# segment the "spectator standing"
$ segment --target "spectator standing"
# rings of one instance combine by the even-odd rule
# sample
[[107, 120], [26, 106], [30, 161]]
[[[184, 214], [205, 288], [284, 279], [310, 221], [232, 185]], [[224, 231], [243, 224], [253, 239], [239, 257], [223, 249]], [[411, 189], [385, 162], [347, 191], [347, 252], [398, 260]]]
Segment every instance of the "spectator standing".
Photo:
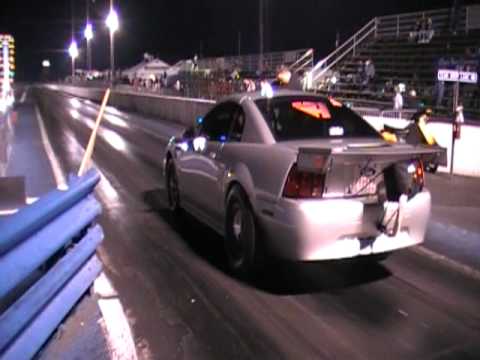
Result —
[[372, 59], [369, 59], [365, 61], [365, 76], [364, 85], [367, 86], [368, 86], [375, 76], [375, 67], [373, 63]]
[[470, 100], [470, 107], [474, 109], [478, 109], [479, 108], [480, 98], [480, 81], [478, 81], [475, 87], [475, 89]]
[[192, 69], [193, 71], [197, 71], [198, 69], [198, 56], [196, 53], [193, 58], [192, 65]]
[[357, 66], [357, 73], [356, 80], [357, 84], [362, 84], [362, 83], [364, 79], [364, 66], [362, 61], [360, 60], [359, 59]]
[[392, 79], [388, 79], [385, 83], [383, 91], [385, 94], [389, 94], [394, 93], [394, 83]]
[[165, 70], [162, 75], [162, 86], [166, 88], [168, 84], [167, 83], [167, 73]]
[[459, 103], [456, 109], [455, 116], [455, 123], [459, 124], [463, 124], [465, 122], [464, 118], [463, 109], [463, 105], [460, 103]]
[[442, 69], [444, 69], [448, 67], [448, 62], [445, 60], [446, 59], [442, 57], [438, 60], [437, 65], [437, 70], [435, 74], [436, 79], [437, 79], [434, 92], [436, 97], [435, 103], [437, 107], [441, 106], [443, 101], [444, 94], [445, 88], [445, 82], [443, 81], [438, 80], [438, 71]]
[[418, 18], [417, 17], [413, 31], [410, 32], [409, 37], [411, 41], [419, 42], [418, 41], [421, 28], [422, 19]]
[[450, 19], [450, 32], [452, 35], [456, 35], [457, 31], [457, 27], [460, 16], [460, 14], [463, 4], [464, 0], [454, 0], [453, 3], [451, 10]]
[[445, 82], [443, 81], [437, 81], [436, 97], [436, 105], [437, 107], [441, 106], [443, 101], [445, 89]]
[[394, 100], [394, 109], [397, 110], [402, 110], [403, 108], [403, 97], [401, 93], [400, 89], [397, 85], [395, 88], [396, 95], [395, 93]]
[[181, 85], [180, 80], [176, 80], [175, 85], [174, 83], [174, 87], [176, 91], [180, 91], [181, 89]]

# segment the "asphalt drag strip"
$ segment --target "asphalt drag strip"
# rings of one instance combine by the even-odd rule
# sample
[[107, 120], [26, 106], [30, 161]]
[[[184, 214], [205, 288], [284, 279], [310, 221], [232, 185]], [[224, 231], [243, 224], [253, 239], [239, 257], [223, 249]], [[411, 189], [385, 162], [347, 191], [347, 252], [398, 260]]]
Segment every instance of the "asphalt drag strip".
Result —
[[[188, 216], [173, 219], [165, 207], [165, 193], [161, 169], [163, 152], [168, 136], [156, 132], [160, 121], [120, 112], [116, 115], [129, 126], [105, 122], [92, 159], [104, 176], [97, 194], [105, 210], [100, 221], [107, 236], [99, 252], [106, 272], [117, 290], [132, 328], [139, 357], [150, 358], [221, 359], [227, 358], [298, 359], [360, 359], [383, 358], [459, 359], [480, 357], [480, 318], [478, 314], [480, 287], [478, 281], [453, 271], [442, 263], [408, 250], [396, 254], [381, 264], [352, 261], [319, 262], [306, 264], [275, 262], [263, 276], [248, 282], [243, 282], [231, 276], [226, 269], [222, 239], [212, 231]], [[90, 132], [89, 124], [92, 115], [82, 101], [73, 108], [70, 98], [49, 93], [41, 97], [41, 110], [52, 145], [65, 172], [77, 170]]]

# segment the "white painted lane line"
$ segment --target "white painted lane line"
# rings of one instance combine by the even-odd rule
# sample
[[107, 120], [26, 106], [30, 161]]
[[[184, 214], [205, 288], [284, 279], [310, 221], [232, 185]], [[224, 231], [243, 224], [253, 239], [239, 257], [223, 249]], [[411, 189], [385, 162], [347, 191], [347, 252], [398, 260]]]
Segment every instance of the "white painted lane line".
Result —
[[39, 110], [38, 106], [35, 106], [36, 116], [38, 121], [42, 139], [42, 142], [45, 148], [46, 153], [48, 158], [50, 162], [53, 173], [58, 189], [62, 190], [66, 190], [68, 187], [67, 182], [64, 175], [62, 171], [58, 160], [54, 152], [48, 137], [45, 127], [43, 119]]
[[0, 210], [0, 216], [5, 216], [12, 215], [18, 212], [19, 209], [6, 209], [4, 210]]
[[[11, 209], [6, 209], [0, 210], [0, 216], [5, 216], [12, 215], [16, 213], [21, 209], [17, 208], [13, 208]], [[26, 204], [28, 205], [32, 204], [38, 200], [38, 198], [36, 197], [27, 197], [26, 200]]]
[[24, 104], [23, 103], [25, 102], [27, 94], [29, 88], [27, 87], [23, 92], [21, 97], [20, 99], [20, 103]]
[[36, 197], [27, 197], [26, 200], [27, 205], [30, 205], [37, 201], [40, 198]]
[[99, 297], [98, 304], [104, 321], [105, 331], [109, 347], [111, 358], [117, 360], [137, 360], [137, 354], [131, 331], [123, 308], [112, 285], [104, 273], [102, 272], [96, 280], [94, 284], [94, 291]]

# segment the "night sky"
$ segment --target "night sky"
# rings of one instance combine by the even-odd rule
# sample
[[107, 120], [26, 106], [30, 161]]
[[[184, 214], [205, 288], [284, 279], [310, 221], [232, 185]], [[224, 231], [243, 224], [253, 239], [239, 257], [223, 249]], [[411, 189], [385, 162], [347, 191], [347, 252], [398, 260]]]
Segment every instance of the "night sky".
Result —
[[[258, 52], [258, 0], [114, 0], [120, 14], [121, 28], [116, 35], [116, 63], [123, 68], [139, 63], [144, 52], [149, 52], [170, 63], [185, 58], [191, 58], [196, 53], [206, 56], [232, 55], [237, 53], [238, 33], [241, 32], [241, 50], [243, 54]], [[347, 38], [374, 16], [452, 6], [451, 0], [267, 0], [265, 50], [274, 51], [314, 47], [317, 59], [333, 49], [337, 30], [343, 40]], [[82, 34], [86, 12], [86, 0], [0, 0], [0, 31], [14, 34], [17, 47], [17, 80], [35, 80], [40, 77], [42, 59], [49, 59], [52, 64], [50, 78], [64, 77], [70, 70], [70, 62], [65, 50], [71, 38], [72, 18], [71, 5], [73, 1], [75, 30], [77, 40], [82, 40], [81, 47], [85, 46]], [[93, 43], [93, 64], [96, 69], [108, 68], [108, 33], [104, 23], [109, 1], [105, 0], [89, 0], [92, 20], [96, 21], [96, 36]], [[86, 61], [79, 59], [80, 65]]]

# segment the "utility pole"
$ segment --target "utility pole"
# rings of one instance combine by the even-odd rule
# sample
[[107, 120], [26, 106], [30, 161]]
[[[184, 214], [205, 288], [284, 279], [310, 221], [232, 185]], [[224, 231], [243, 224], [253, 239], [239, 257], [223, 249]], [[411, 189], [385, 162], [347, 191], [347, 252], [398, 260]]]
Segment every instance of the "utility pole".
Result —
[[[87, 48], [87, 70], [90, 71], [92, 70], [92, 62], [91, 43], [91, 38], [90, 38], [86, 36]], [[89, 6], [90, 0], [86, 0], [86, 19], [87, 27], [91, 27], [90, 20], [90, 15]]]
[[[113, 88], [114, 83], [115, 71], [114, 49], [114, 31], [110, 31], [110, 54], [111, 74], [111, 85]], [[112, 14], [113, 10], [113, 0], [110, 0], [110, 11]]]
[[242, 55], [241, 54], [241, 33], [242, 32], [238, 31], [238, 56]]
[[[75, 40], [74, 23], [74, 4], [73, 0], [70, 1], [71, 9], [70, 7], [71, 13], [71, 33], [72, 45]], [[72, 78], [72, 82], [74, 81], [75, 75], [75, 56], [72, 55], [71, 58]]]
[[263, 63], [264, 43], [264, 16], [263, 12], [264, 8], [264, 0], [259, 0], [259, 70], [263, 72]]
[[71, 36], [73, 40], [75, 35], [74, 28], [74, 4], [73, 0], [70, 0], [70, 4], [71, 20]]

